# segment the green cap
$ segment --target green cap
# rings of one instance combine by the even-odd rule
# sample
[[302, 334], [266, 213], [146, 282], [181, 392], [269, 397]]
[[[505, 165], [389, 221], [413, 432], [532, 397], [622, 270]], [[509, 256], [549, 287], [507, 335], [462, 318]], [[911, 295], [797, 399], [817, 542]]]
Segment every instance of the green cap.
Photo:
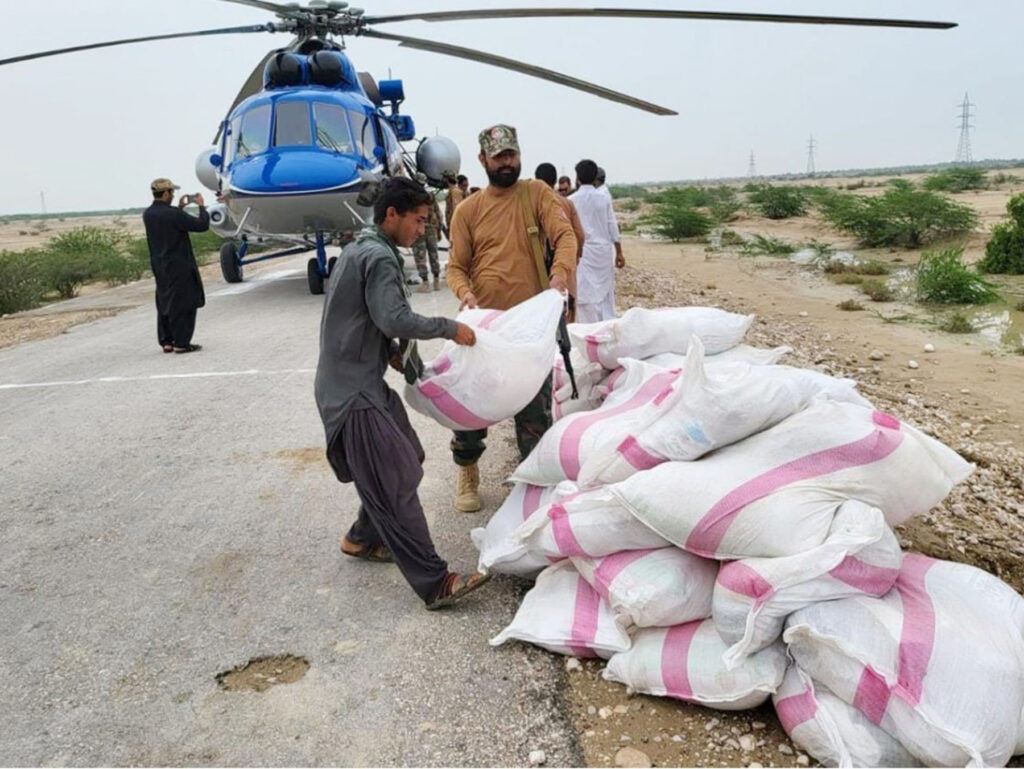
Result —
[[487, 128], [480, 132], [479, 139], [481, 150], [486, 157], [493, 157], [505, 151], [510, 150], [520, 153], [516, 129], [510, 125], [500, 124]]

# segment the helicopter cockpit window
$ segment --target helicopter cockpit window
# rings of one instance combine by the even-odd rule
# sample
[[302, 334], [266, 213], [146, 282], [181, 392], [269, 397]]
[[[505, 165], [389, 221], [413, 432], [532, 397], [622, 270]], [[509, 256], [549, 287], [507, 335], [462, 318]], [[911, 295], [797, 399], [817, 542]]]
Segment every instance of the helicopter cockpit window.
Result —
[[280, 102], [276, 103], [275, 117], [274, 146], [307, 146], [312, 144], [308, 103], [303, 101], [295, 102]]
[[354, 110], [348, 110], [352, 123], [353, 133], [359, 154], [370, 161], [375, 161], [374, 149], [377, 145], [371, 118], [365, 112]]
[[318, 146], [324, 149], [339, 153], [352, 154], [354, 150], [351, 135], [349, 131], [345, 108], [337, 105], [321, 102], [315, 102], [313, 106], [314, 110], [316, 141]]
[[238, 130], [234, 147], [234, 159], [243, 159], [252, 155], [264, 152], [269, 145], [270, 113], [270, 105], [262, 105], [254, 108], [242, 116], [240, 130]]

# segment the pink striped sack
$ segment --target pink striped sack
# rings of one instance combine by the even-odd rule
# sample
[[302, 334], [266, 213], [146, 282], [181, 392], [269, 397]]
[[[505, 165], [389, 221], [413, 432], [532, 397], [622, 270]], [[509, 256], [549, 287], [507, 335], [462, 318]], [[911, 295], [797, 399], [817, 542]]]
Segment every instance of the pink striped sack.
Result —
[[605, 444], [618, 445], [631, 430], [638, 430], [660, 418], [670, 410], [681, 382], [681, 370], [663, 371], [636, 361], [625, 361], [626, 371], [622, 382], [600, 407], [590, 411], [572, 414], [554, 423], [544, 434], [536, 446], [511, 475], [512, 480], [537, 485], [553, 485], [564, 480], [576, 480], [581, 467], [592, 453]]
[[572, 557], [602, 557], [623, 551], [667, 547], [670, 543], [631, 515], [606, 488], [600, 488], [583, 493], [569, 494], [531, 516], [509, 537], [529, 552], [542, 554], [552, 559], [562, 559]]
[[577, 491], [574, 484], [567, 482], [556, 487], [542, 487], [525, 484], [516, 484], [504, 502], [494, 514], [485, 527], [473, 529], [470, 533], [471, 538], [480, 553], [478, 570], [483, 573], [489, 572], [532, 576], [550, 564], [550, 560], [542, 554], [532, 552], [511, 536], [520, 525], [538, 510], [548, 507], [550, 503]]
[[801, 412], [763, 432], [719, 450], [695, 462], [665, 462], [608, 488], [639, 520], [676, 545], [701, 556], [726, 560], [754, 557], [781, 557], [804, 552], [825, 543], [839, 505], [850, 498], [880, 509], [891, 526], [936, 506], [974, 468], [954, 451], [892, 416], [853, 404], [820, 399]]
[[774, 642], [781, 636], [786, 617], [798, 609], [814, 603], [859, 595], [882, 596], [891, 589], [896, 580], [903, 559], [899, 544], [879, 510], [853, 499], [840, 505], [824, 543], [803, 553], [779, 558], [752, 558], [726, 562], [719, 570], [714, 588], [713, 617], [719, 633], [730, 647], [725, 656], [726, 666], [738, 665], [746, 656]]
[[413, 385], [406, 385], [404, 395], [409, 406], [452, 430], [481, 429], [513, 416], [534, 398], [549, 374], [556, 350], [556, 330], [563, 308], [563, 300], [558, 291], [548, 290], [502, 313], [489, 316], [476, 309], [468, 319], [477, 323], [475, 346], [467, 347], [447, 342], [438, 356], [426, 366], [423, 376]]
[[665, 627], [707, 618], [711, 613], [711, 597], [719, 562], [698, 557], [674, 547], [654, 549], [625, 551], [599, 558], [575, 557], [571, 559], [578, 572], [601, 596], [615, 613], [627, 617], [633, 625], [641, 627]]
[[741, 315], [710, 307], [689, 307], [649, 309], [634, 307], [616, 319], [589, 324], [569, 324], [568, 329], [574, 348], [578, 349], [588, 361], [597, 362], [609, 370], [617, 368], [623, 358], [644, 359], [664, 352], [685, 353], [692, 337], [699, 337], [703, 342], [708, 354], [717, 354], [733, 347], [740, 343], [753, 321], [754, 315]]
[[601, 597], [577, 572], [568, 560], [546, 568], [538, 577], [534, 586], [526, 595], [511, 623], [488, 643], [495, 647], [513, 639], [524, 641], [566, 656], [607, 658], [630, 647], [630, 639], [625, 628], [626, 620], [615, 615]]
[[685, 360], [678, 395], [659, 419], [633, 426], [619, 444], [605, 442], [588, 453], [577, 479], [582, 488], [618, 482], [637, 472], [670, 460], [679, 461], [694, 460], [715, 449], [729, 445], [768, 428], [803, 409], [816, 398], [828, 398], [869, 407], [870, 403], [856, 392], [854, 380], [836, 378], [811, 370], [775, 365], [754, 365], [736, 360], [732, 362], [705, 358], [701, 341], [695, 337]]
[[1024, 709], [1024, 601], [1009, 585], [976, 567], [907, 554], [893, 590], [881, 598], [861, 597], [818, 603], [800, 610], [789, 617], [783, 637], [792, 658], [805, 674], [857, 709], [871, 722], [898, 740], [907, 751], [927, 766], [1004, 766], [1011, 756], [1024, 751], [1022, 716]]
[[612, 656], [602, 674], [605, 679], [625, 684], [630, 691], [674, 698], [720, 710], [743, 710], [756, 707], [766, 701], [782, 681], [787, 662], [785, 650], [781, 643], [774, 644], [747, 658], [742, 665], [731, 670], [725, 668], [722, 657], [726, 647], [714, 627], [711, 619], [664, 628], [642, 628], [633, 633], [631, 649]]
[[785, 731], [796, 744], [825, 766], [852, 767], [918, 767], [923, 765], [896, 740], [882, 729], [870, 721], [859, 711], [837, 697], [819, 684], [815, 684], [797, 665], [790, 665], [780, 687], [773, 696], [774, 706]]

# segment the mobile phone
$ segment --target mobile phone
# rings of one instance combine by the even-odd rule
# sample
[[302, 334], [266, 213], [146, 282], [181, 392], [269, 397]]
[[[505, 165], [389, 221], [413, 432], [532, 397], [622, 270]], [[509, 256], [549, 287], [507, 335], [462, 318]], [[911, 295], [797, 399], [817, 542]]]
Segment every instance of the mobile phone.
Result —
[[190, 205], [193, 201], [193, 195], [187, 194], [186, 193], [183, 197], [184, 205]]

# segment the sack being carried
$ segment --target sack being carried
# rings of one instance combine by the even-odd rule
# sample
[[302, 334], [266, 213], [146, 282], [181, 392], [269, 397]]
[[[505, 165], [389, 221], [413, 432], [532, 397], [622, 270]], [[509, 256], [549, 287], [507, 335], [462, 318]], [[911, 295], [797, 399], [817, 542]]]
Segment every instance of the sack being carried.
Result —
[[471, 325], [476, 324], [476, 345], [460, 347], [448, 341], [438, 356], [426, 366], [422, 377], [414, 385], [406, 385], [404, 395], [409, 406], [451, 430], [474, 430], [484, 428], [515, 415], [534, 398], [551, 371], [557, 348], [556, 332], [563, 309], [563, 300], [558, 291], [548, 290], [500, 314], [486, 310], [472, 310], [460, 314], [457, 319]]

